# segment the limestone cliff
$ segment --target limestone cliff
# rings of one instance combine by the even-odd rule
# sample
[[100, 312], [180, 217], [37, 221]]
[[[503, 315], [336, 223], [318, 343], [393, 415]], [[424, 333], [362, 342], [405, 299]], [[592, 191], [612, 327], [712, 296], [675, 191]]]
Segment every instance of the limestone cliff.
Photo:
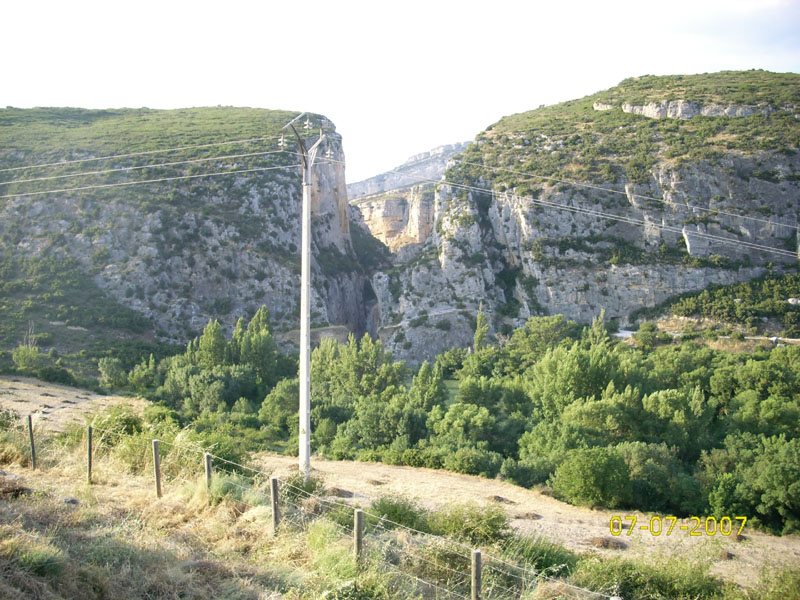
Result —
[[347, 189], [349, 199], [354, 200], [366, 196], [372, 196], [423, 182], [440, 179], [444, 172], [448, 159], [464, 150], [469, 144], [465, 142], [440, 146], [429, 151], [412, 156], [401, 165], [388, 172], [380, 174], [362, 181], [348, 184]]
[[[203, 328], [210, 318], [217, 318], [230, 330], [238, 317], [251, 315], [265, 303], [277, 329], [294, 330], [299, 309], [299, 270], [301, 175], [296, 154], [277, 145], [281, 127], [295, 115], [288, 112], [220, 108], [178, 111], [82, 111], [78, 109], [11, 110], [0, 115], [14, 134], [0, 152], [0, 163], [7, 167], [131, 153], [148, 143], [158, 149], [231, 139], [255, 138], [257, 142], [216, 146], [170, 156], [125, 157], [76, 165], [83, 171], [117, 170], [104, 176], [71, 181], [17, 183], [4, 188], [8, 197], [0, 202], [0, 232], [3, 254], [22, 256], [56, 256], [77, 258], [101, 289], [151, 320], [158, 337], [184, 342]], [[325, 117], [314, 116], [308, 146], [322, 128], [327, 138], [313, 171], [312, 192], [312, 322], [314, 326], [344, 325], [358, 334], [366, 330], [368, 307], [363, 299], [366, 279], [354, 255], [350, 234], [341, 137]], [[14, 172], [16, 181], [43, 173], [31, 169]], [[66, 165], [44, 173], [59, 175], [79, 171]], [[151, 170], [138, 165], [192, 161]], [[111, 137], [91, 139], [92, 132], [102, 125]], [[162, 179], [151, 184], [127, 185], [143, 179]], [[73, 191], [37, 192], [72, 187], [90, 188]], [[41, 139], [34, 138], [27, 127], [36, 127]], [[221, 176], [204, 175], [231, 171], [239, 173]], [[36, 331], [46, 330], [49, 324], [43, 320]]]
[[[561, 313], [585, 323], [605, 309], [606, 317], [626, 325], [638, 309], [651, 307], [676, 294], [758, 277], [768, 269], [789, 270], [797, 268], [798, 214], [800, 207], [800, 124], [789, 96], [800, 97], [800, 77], [724, 73], [704, 79], [680, 78], [680, 88], [688, 99], [662, 99], [677, 92], [669, 78], [646, 78], [646, 85], [636, 80], [591, 97], [506, 118], [479, 135], [470, 148], [452, 162], [445, 181], [436, 187], [432, 203], [433, 225], [429, 238], [411, 254], [401, 252], [411, 205], [398, 191], [357, 201], [368, 226], [395, 251], [393, 268], [372, 275], [381, 319], [380, 335], [395, 352], [412, 360], [430, 358], [449, 345], [468, 345], [476, 311], [481, 302], [497, 333], [507, 333], [533, 315]], [[745, 87], [755, 77], [767, 82], [752, 102], [731, 101], [721, 80]]]

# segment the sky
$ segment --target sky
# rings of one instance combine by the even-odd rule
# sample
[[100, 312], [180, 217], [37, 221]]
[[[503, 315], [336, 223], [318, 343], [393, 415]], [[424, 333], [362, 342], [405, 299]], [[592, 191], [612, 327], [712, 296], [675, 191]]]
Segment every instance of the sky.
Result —
[[469, 140], [504, 116], [583, 96], [614, 86], [627, 76], [685, 74], [757, 68], [780, 72], [800, 72], [800, 0], [604, 0], [388, 1], [237, 1], [215, 2], [171, 0], [43, 2], [5, 2], [0, 33], [0, 107], [73, 106], [88, 108], [144, 107], [161, 108], [226, 105], [315, 112], [329, 117], [343, 136], [347, 180], [351, 183], [393, 168], [412, 155], [443, 144]]

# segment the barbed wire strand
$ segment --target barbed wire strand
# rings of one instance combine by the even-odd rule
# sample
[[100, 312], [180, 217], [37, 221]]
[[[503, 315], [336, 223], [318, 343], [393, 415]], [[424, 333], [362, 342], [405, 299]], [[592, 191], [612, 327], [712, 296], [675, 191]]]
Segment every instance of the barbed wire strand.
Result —
[[[576, 590], [598, 596], [609, 598], [613, 597], [600, 592], [596, 592], [570, 584], [562, 580], [541, 574], [522, 566], [513, 564], [496, 557], [491, 557], [492, 560], [530, 573], [538, 577], [543, 578]], [[410, 531], [423, 536], [432, 538], [443, 541], [450, 544], [463, 547], [467, 549], [471, 552], [472, 548], [466, 544], [417, 530], [399, 523], [394, 522], [382, 516], [376, 515], [367, 511], [363, 511], [365, 515], [371, 516], [376, 519], [394, 524], [399, 529]], [[324, 502], [326, 499], [314, 494], [308, 492], [283, 480], [279, 480], [285, 485], [303, 493], [308, 497], [312, 497]], [[224, 461], [237, 466], [246, 467], [233, 461], [228, 461], [211, 453], [209, 453], [213, 459]], [[111, 432], [115, 435], [131, 438], [139, 437], [119, 432]], [[343, 506], [352, 509], [350, 505], [328, 501]], [[469, 555], [453, 552], [465, 558], [470, 558]], [[137, 441], [147, 442], [147, 438], [140, 438]], [[101, 431], [108, 432], [112, 430], [101, 429]], [[270, 475], [262, 471], [261, 473], [268, 476]]]

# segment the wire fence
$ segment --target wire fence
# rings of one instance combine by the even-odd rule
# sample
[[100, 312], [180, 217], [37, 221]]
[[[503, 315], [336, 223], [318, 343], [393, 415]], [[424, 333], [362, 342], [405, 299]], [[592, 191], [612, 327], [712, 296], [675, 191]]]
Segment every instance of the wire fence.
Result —
[[[543, 583], [554, 589], [544, 592], [548, 598], [600, 599], [619, 600], [616, 596], [575, 586], [562, 579], [503, 558], [495, 548], [478, 550], [463, 542], [415, 529], [358, 506], [356, 498], [348, 499], [328, 495], [315, 479], [273, 477], [271, 472], [239, 463], [211, 453], [179, 432], [169, 441], [151, 439], [148, 433], [93, 426], [53, 436], [37, 430], [30, 418], [16, 419], [9, 413], [0, 413], [0, 431], [6, 444], [16, 449], [21, 464], [37, 469], [61, 468], [66, 446], [83, 449], [88, 484], [98, 485], [118, 475], [121, 464], [132, 474], [152, 473], [155, 479], [154, 494], [197, 485], [204, 473], [209, 502], [218, 502], [227, 497], [248, 507], [270, 506], [273, 531], [264, 535], [287, 531], [303, 532], [322, 521], [339, 536], [339, 542], [353, 543], [353, 555], [358, 564], [386, 574], [397, 591], [412, 592], [431, 599], [442, 600], [480, 598], [486, 600], [522, 600], [541, 597]], [[185, 527], [180, 531], [211, 554], [220, 558], [199, 535]]]

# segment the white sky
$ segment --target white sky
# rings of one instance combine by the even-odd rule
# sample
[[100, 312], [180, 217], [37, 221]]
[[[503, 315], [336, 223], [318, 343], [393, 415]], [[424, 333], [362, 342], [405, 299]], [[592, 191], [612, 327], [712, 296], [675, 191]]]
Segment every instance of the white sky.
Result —
[[0, 28], [0, 106], [49, 106], [174, 108], [192, 106], [227, 105], [311, 111], [327, 115], [344, 137], [348, 181], [356, 181], [398, 165], [411, 155], [445, 143], [468, 140], [503, 116], [582, 96], [611, 87], [626, 77], [647, 74], [681, 74], [752, 68], [800, 72], [800, 0], [585, 0], [401, 1], [236, 1], [217, 2], [164, 0], [50, 2], [27, 0], [4, 3]]

